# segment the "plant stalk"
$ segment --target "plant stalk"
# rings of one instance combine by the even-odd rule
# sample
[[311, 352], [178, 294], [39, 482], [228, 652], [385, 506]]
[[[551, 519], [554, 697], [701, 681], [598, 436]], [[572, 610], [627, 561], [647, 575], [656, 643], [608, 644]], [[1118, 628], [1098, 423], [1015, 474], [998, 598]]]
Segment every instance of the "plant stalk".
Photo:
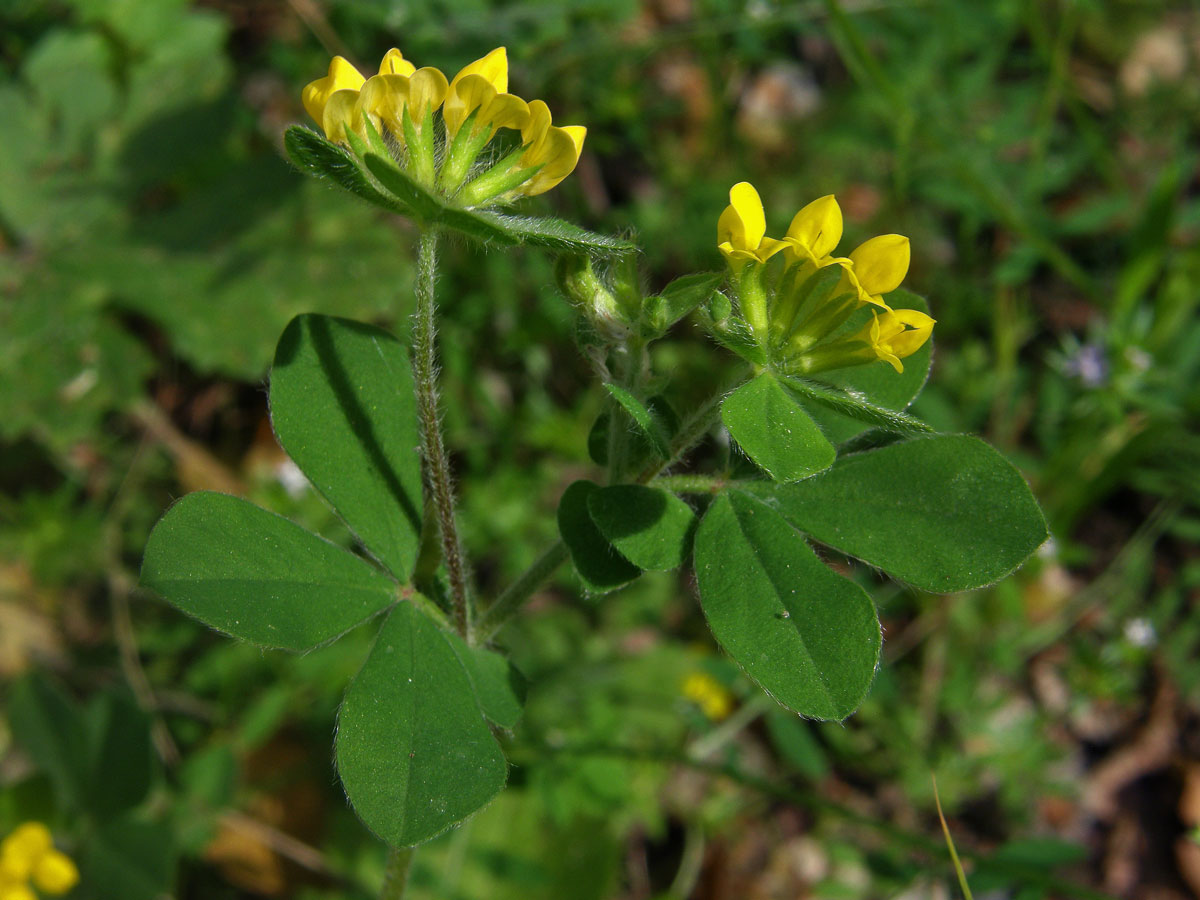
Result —
[[484, 644], [507, 623], [534, 593], [568, 557], [567, 547], [560, 539], [551, 545], [507, 588], [499, 596], [480, 618], [475, 633], [478, 643]]
[[384, 883], [380, 896], [380, 900], [402, 900], [405, 894], [408, 881], [409, 872], [415, 848], [393, 848], [389, 851]]
[[452, 618], [456, 629], [465, 639], [470, 636], [471, 614], [467, 580], [467, 566], [456, 527], [453, 484], [442, 431], [438, 404], [435, 283], [436, 277], [437, 234], [429, 228], [420, 232], [416, 286], [417, 304], [413, 334], [414, 352], [413, 362], [422, 445], [429, 499], [433, 503], [440, 533], [442, 553], [446, 564], [452, 599]]

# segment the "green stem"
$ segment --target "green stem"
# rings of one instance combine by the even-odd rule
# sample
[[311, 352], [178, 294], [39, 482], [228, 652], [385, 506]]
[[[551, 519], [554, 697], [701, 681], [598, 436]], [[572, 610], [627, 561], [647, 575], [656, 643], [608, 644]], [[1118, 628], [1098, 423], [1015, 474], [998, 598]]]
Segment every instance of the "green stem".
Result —
[[[608, 454], [608, 484], [619, 484], [624, 474], [629, 445], [629, 429], [627, 425], [628, 414], [615, 397], [610, 399], [609, 437]], [[617, 384], [636, 397], [644, 362], [645, 344], [631, 336], [623, 348], [618, 349], [617, 362]]]
[[519, 610], [534, 593], [569, 556], [564, 542], [558, 540], [548, 547], [495, 601], [480, 618], [475, 632], [478, 643], [484, 644], [500, 630]]
[[402, 900], [405, 894], [408, 881], [409, 872], [415, 848], [393, 848], [389, 852], [384, 884], [379, 900]]
[[686, 494], [716, 494], [730, 483], [728, 479], [719, 476], [701, 475], [669, 475], [656, 477], [650, 482], [650, 486], [660, 488], [677, 493]]
[[672, 442], [670, 457], [666, 460], [657, 460], [650, 464], [637, 478], [637, 483], [644, 484], [652, 480], [662, 471], [675, 463], [689, 450], [705, 436], [719, 417], [721, 404], [727, 394], [743, 380], [745, 372], [739, 370], [735, 383], [727, 390], [719, 391], [689, 417], [682, 425]]
[[417, 307], [413, 332], [414, 354], [413, 362], [423, 453], [429, 498], [434, 506], [441, 537], [441, 544], [451, 590], [453, 622], [460, 635], [468, 638], [471, 624], [467, 580], [467, 567], [456, 527], [452, 478], [442, 432], [438, 403], [435, 294], [437, 234], [425, 228], [420, 232], [416, 286]]

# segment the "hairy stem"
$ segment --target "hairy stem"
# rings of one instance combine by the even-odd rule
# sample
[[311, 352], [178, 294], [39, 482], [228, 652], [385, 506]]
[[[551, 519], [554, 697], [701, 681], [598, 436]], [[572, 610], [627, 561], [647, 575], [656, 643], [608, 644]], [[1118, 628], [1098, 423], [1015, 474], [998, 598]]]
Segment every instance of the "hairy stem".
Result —
[[730, 483], [729, 479], [720, 476], [683, 474], [660, 476], [649, 482], [650, 486], [662, 488], [676, 493], [689, 494], [717, 494]]
[[409, 871], [414, 853], [414, 848], [394, 848], [389, 851], [383, 888], [379, 900], [402, 900], [405, 894], [408, 881]]
[[437, 380], [435, 282], [436, 274], [437, 236], [433, 230], [425, 229], [420, 234], [416, 286], [417, 306], [413, 333], [414, 353], [413, 363], [428, 495], [434, 507], [441, 538], [442, 553], [446, 564], [452, 598], [452, 617], [457, 631], [464, 637], [469, 637], [471, 622], [466, 563], [456, 528], [453, 485], [441, 427]]
[[476, 630], [477, 641], [484, 643], [506, 624], [534, 593], [568, 557], [567, 547], [559, 540], [551, 545], [503, 592], [481, 617]]

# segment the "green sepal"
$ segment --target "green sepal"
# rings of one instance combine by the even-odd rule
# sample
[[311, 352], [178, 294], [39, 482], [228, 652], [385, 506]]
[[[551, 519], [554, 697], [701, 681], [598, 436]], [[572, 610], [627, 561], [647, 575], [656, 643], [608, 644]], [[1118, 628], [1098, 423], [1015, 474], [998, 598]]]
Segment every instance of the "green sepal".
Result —
[[369, 153], [363, 158], [364, 165], [383, 187], [412, 209], [417, 218], [431, 224], [437, 222], [444, 207], [440, 200], [417, 181], [397, 166], [391, 158]]
[[742, 318], [732, 313], [732, 305], [728, 297], [720, 291], [715, 291], [704, 309], [704, 326], [715, 341], [752, 364], [761, 366], [767, 363], [766, 353], [755, 337], [748, 324]]
[[777, 295], [770, 311], [772, 339], [774, 346], [784, 346], [793, 334], [809, 319], [815, 311], [828, 304], [841, 278], [841, 267], [836, 264], [819, 268], [808, 276], [800, 285], [791, 285], [788, 290]]

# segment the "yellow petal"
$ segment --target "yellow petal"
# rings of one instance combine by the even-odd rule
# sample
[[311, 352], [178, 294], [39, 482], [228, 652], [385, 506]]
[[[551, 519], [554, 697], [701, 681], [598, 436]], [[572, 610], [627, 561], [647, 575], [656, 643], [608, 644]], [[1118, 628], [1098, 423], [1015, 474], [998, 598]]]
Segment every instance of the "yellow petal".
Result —
[[409, 99], [410, 115], [418, 127], [428, 112], [438, 109], [444, 103], [448, 90], [448, 83], [445, 75], [436, 67], [423, 67], [415, 72], [409, 80]]
[[7, 856], [17, 856], [28, 859], [36, 859], [52, 848], [53, 844], [52, 836], [48, 828], [40, 822], [26, 822], [19, 826], [0, 843], [0, 855]]
[[388, 74], [410, 76], [415, 72], [415, 66], [410, 62], [405, 60], [400, 50], [392, 48], [384, 56], [377, 74], [384, 75]]
[[722, 214], [718, 222], [718, 243], [728, 241], [735, 250], [756, 251], [765, 235], [765, 215], [760, 197], [755, 188], [749, 182], [740, 182], [730, 189], [730, 204]]
[[920, 311], [907, 309], [895, 309], [892, 313], [897, 323], [906, 327], [891, 338], [889, 342], [892, 352], [900, 358], [910, 356], [923, 346], [930, 337], [936, 321]]
[[359, 94], [359, 103], [360, 113], [370, 118], [382, 135], [384, 126], [398, 139], [403, 140], [402, 119], [402, 111], [409, 102], [410, 78], [404, 75], [392, 74], [375, 75], [367, 80]]
[[542, 169], [529, 181], [519, 187], [518, 192], [527, 196], [534, 196], [549, 190], [558, 184], [572, 172], [577, 165], [584, 136], [579, 131], [587, 132], [580, 126], [575, 126], [576, 131], [551, 126], [546, 131], [538, 146], [535, 154], [528, 153], [522, 156], [521, 162], [523, 166], [543, 165]]
[[71, 859], [57, 850], [51, 850], [42, 857], [33, 871], [33, 880], [38, 889], [47, 894], [63, 894], [71, 890], [79, 881], [79, 872]]
[[506, 93], [508, 86], [508, 65], [505, 47], [499, 47], [490, 52], [486, 56], [471, 63], [465, 67], [456, 75], [451, 84], [455, 84], [465, 77], [472, 75], [482, 76], [494, 88], [497, 93]]
[[834, 195], [830, 194], [809, 203], [796, 214], [789, 227], [787, 237], [806, 249], [811, 256], [817, 259], [831, 255], [842, 237], [843, 221], [842, 213]]
[[518, 130], [523, 130], [529, 118], [529, 106], [521, 97], [506, 93], [500, 93], [495, 96], [485, 109], [481, 111], [481, 117], [478, 121], [485, 123], [493, 130], [502, 127]]
[[0, 900], [38, 900], [36, 894], [23, 881], [6, 885], [0, 885]]
[[874, 297], [893, 291], [900, 285], [908, 271], [910, 260], [910, 243], [908, 238], [897, 234], [876, 236], [862, 244], [849, 255], [854, 264], [854, 273], [863, 291]]
[[[361, 93], [357, 90], [340, 90], [331, 95], [324, 107], [322, 125], [328, 139], [337, 142], [346, 142], [345, 131], [347, 126], [356, 131], [361, 130], [361, 115], [358, 104]], [[375, 76], [379, 77], [403, 77], [401, 76]]]
[[562, 126], [562, 130], [568, 133], [575, 144], [577, 156], [581, 155], [582, 149], [587, 132], [586, 126], [571, 125], [569, 126]]
[[324, 123], [324, 109], [332, 95], [343, 90], [359, 90], [366, 80], [351, 63], [339, 56], [335, 56], [331, 62], [326, 76], [308, 84], [302, 91], [302, 100], [306, 110], [315, 122]]

